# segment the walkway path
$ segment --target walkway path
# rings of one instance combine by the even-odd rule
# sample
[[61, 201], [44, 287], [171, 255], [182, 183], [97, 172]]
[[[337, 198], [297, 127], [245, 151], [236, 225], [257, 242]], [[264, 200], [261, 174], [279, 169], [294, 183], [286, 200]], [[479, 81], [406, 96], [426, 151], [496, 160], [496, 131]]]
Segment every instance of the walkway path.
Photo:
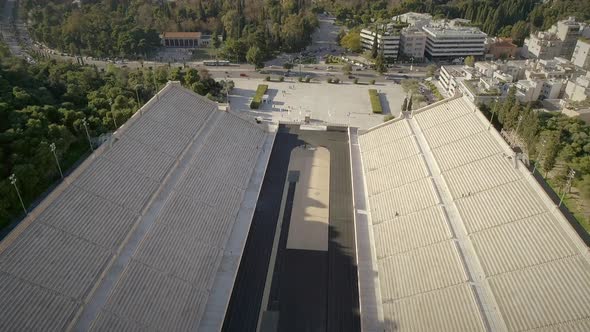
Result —
[[383, 309], [380, 300], [381, 298], [378, 274], [377, 259], [374, 244], [372, 225], [369, 218], [365, 185], [361, 155], [357, 132], [356, 128], [350, 128], [352, 177], [353, 181], [353, 197], [354, 205], [358, 271], [359, 287], [359, 294], [361, 317], [361, 326], [363, 331], [368, 332], [379, 332], [383, 331]]
[[416, 120], [413, 118], [407, 120], [413, 133], [416, 137], [417, 141], [435, 185], [435, 188], [444, 207], [450, 227], [455, 237], [462, 260], [466, 271], [477, 295], [488, 329], [492, 331], [507, 331], [507, 328], [499, 310], [493, 294], [486, 280], [483, 268], [476, 254], [473, 246], [464, 225], [458, 210], [454, 202], [450, 191], [444, 179], [436, 161], [423, 133]]

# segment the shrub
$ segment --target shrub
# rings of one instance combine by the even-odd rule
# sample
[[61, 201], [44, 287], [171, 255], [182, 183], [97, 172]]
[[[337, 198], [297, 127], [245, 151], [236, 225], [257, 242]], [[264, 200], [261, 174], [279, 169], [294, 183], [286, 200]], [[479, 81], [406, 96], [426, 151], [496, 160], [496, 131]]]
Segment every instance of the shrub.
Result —
[[303, 77], [300, 76], [298, 79], [299, 82], [303, 82]]
[[262, 99], [268, 88], [268, 85], [264, 84], [259, 84], [255, 94], [251, 102], [250, 107], [252, 109], [258, 109], [262, 101]]
[[310, 83], [311, 82], [311, 78], [310, 77], [306, 77], [305, 80], [306, 83]]
[[383, 112], [381, 103], [379, 95], [376, 89], [369, 89], [368, 92], [369, 92], [370, 100], [372, 108], [372, 112], [375, 113], [382, 114]]
[[390, 114], [386, 115], [384, 117], [384, 122], [385, 122], [395, 119], [395, 116], [394, 116]]
[[284, 76], [280, 76], [279, 78], [279, 82], [284, 82], [285, 79]]
[[373, 79], [374, 80], [370, 80], [370, 84], [373, 85], [374, 85], [376, 81]]
[[339, 82], [341, 81], [337, 78], [335, 78], [332, 82], [332, 83], [337, 84], [341, 83]]
[[354, 84], [358, 84], [359, 82], [358, 78], [355, 78], [353, 81]]
[[332, 83], [332, 78], [327, 78], [326, 82], [327, 80], [327, 83]]
[[265, 81], [271, 81], [271, 77], [270, 76], [266, 76]]

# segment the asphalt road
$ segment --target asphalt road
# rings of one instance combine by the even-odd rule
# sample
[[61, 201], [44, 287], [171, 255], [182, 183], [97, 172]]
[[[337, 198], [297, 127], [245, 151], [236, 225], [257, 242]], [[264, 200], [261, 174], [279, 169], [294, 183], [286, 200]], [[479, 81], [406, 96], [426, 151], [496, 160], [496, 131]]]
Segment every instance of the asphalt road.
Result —
[[[16, 25], [12, 24], [12, 12], [17, 0], [7, 0], [2, 12], [2, 23], [0, 30], [5, 41], [14, 55], [33, 61], [29, 54], [35, 54], [63, 61], [80, 62], [89, 65], [93, 65], [100, 69], [106, 69], [109, 65], [134, 69], [136, 68], [149, 67], [155, 68], [160, 66], [206, 68], [215, 79], [228, 79], [240, 77], [248, 77], [258, 79], [263, 79], [268, 76], [284, 76], [287, 72], [281, 65], [292, 59], [300, 53], [283, 54], [276, 58], [267, 62], [265, 68], [261, 71], [256, 71], [252, 65], [246, 64], [234, 64], [222, 67], [204, 66], [202, 61], [180, 62], [173, 63], [150, 61], [108, 61], [92, 59], [88, 57], [75, 57], [49, 49], [38, 43], [33, 43], [24, 25], [17, 18]], [[296, 81], [298, 76], [309, 76], [316, 80], [324, 81], [330, 78], [337, 78], [343, 81], [350, 81], [356, 78], [363, 80], [369, 80], [373, 79], [378, 82], [388, 82], [387, 76], [383, 76], [372, 70], [354, 71], [349, 75], [342, 72], [341, 65], [312, 64], [308, 65], [303, 64], [292, 69], [286, 79]], [[305, 51], [311, 56], [315, 56], [318, 60], [328, 54], [339, 54], [344, 51], [335, 41], [341, 27], [334, 25], [334, 18], [322, 15], [318, 16], [320, 25], [312, 37], [312, 43]], [[414, 66], [414, 72], [408, 73], [409, 66], [396, 66], [391, 72], [403, 71], [405, 76], [420, 78], [425, 77], [425, 70], [419, 66]]]

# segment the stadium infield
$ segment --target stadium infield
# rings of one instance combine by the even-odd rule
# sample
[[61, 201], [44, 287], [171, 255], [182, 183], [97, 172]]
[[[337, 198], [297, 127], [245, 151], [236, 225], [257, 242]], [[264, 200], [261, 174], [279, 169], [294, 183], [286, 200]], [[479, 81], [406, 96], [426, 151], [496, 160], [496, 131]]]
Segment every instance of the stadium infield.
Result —
[[[360, 331], [357, 272], [356, 263], [349, 147], [347, 128], [341, 127], [328, 127], [326, 131], [303, 130], [297, 125], [281, 124], [277, 134], [237, 276], [223, 327], [224, 331], [333, 331]], [[311, 149], [323, 147], [329, 150], [329, 204], [321, 205], [329, 210], [328, 236], [327, 251], [320, 245], [317, 250], [298, 249], [287, 245], [292, 216], [296, 221], [303, 211], [292, 211], [297, 194], [305, 184], [301, 182], [306, 176], [291, 169], [297, 162], [292, 159], [292, 150], [303, 148]], [[323, 225], [313, 224], [313, 220], [308, 224], [310, 233]]]

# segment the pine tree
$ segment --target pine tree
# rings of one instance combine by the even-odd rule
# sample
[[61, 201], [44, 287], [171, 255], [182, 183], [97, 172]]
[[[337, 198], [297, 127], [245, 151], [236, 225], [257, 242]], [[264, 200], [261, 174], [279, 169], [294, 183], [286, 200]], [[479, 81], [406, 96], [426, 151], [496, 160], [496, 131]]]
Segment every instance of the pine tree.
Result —
[[375, 59], [378, 57], [379, 44], [378, 46], [378, 30], [376, 26], [375, 33], [375, 34], [372, 47], [371, 56], [374, 60]]
[[401, 112], [405, 112], [407, 108], [408, 100], [407, 101], [407, 96], [406, 96], [403, 101], [402, 105]]

